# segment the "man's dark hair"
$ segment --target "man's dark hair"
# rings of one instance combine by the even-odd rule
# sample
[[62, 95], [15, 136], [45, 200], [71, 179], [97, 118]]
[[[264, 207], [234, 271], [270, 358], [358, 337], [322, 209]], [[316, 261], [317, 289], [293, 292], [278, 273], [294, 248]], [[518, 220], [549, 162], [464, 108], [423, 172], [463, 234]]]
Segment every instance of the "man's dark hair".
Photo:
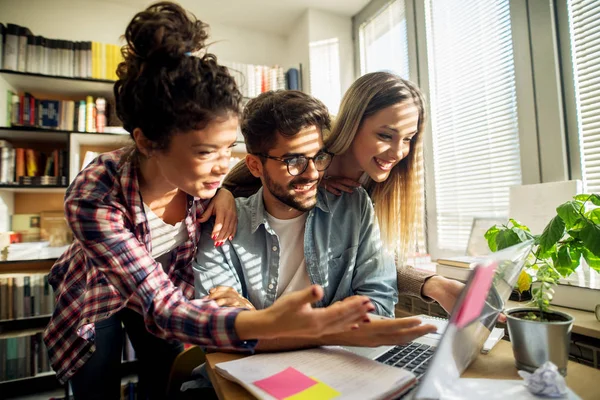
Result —
[[242, 114], [241, 129], [244, 136], [248, 153], [255, 154], [265, 154], [274, 147], [278, 134], [289, 137], [294, 137], [300, 130], [314, 125], [322, 131], [330, 129], [330, 118], [329, 113], [325, 105], [317, 99], [300, 91], [279, 90], [277, 91], [268, 91], [249, 101]]
[[125, 31], [126, 46], [121, 50], [125, 60], [120, 63], [117, 70], [118, 80], [114, 86], [117, 114], [123, 123], [125, 129], [132, 134], [135, 128], [140, 128], [146, 138], [154, 142], [156, 148], [166, 149], [173, 134], [203, 128], [217, 117], [239, 116], [239, 108], [242, 97], [234, 80], [225, 67], [218, 64], [215, 56], [207, 53], [197, 57], [191, 54], [206, 51], [207, 25], [187, 12], [179, 5], [169, 2], [160, 2], [135, 15]]

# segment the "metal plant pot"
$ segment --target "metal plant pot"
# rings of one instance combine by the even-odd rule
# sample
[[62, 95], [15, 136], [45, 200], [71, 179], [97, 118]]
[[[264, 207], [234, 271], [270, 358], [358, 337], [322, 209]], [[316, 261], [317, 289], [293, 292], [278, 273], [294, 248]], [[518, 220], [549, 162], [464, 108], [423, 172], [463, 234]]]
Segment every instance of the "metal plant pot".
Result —
[[506, 311], [508, 330], [516, 363], [518, 369], [532, 372], [548, 360], [554, 363], [562, 375], [566, 375], [570, 343], [571, 331], [573, 324], [573, 316], [557, 311], [552, 311], [547, 314], [556, 320], [547, 322], [530, 321], [516, 317], [522, 313], [532, 312], [538, 313], [537, 308], [518, 307]]

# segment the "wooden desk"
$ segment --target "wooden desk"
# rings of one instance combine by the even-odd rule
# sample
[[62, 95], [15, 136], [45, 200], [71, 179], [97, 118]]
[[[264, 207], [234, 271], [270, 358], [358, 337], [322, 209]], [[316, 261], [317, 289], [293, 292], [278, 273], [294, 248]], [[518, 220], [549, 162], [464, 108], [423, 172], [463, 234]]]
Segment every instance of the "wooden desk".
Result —
[[[486, 355], [480, 355], [463, 375], [463, 377], [476, 378], [519, 379], [515, 365], [510, 342], [502, 340]], [[239, 385], [225, 379], [216, 373], [214, 368], [217, 363], [234, 360], [244, 357], [244, 355], [223, 353], [214, 353], [206, 355], [208, 373], [220, 400], [230, 400], [253, 399], [252, 395]], [[568, 362], [566, 384], [583, 399], [598, 399], [598, 383], [600, 379], [600, 370], [594, 369], [578, 363]]]

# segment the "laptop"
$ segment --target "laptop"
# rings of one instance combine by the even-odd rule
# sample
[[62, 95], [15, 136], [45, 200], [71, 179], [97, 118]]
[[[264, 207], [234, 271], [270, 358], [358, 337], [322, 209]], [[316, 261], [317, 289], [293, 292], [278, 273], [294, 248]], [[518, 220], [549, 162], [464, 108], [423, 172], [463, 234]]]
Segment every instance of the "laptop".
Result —
[[451, 314], [444, 332], [436, 340], [435, 335], [427, 335], [405, 345], [393, 346], [382, 346], [374, 348], [343, 346], [348, 350], [368, 358], [413, 372], [416, 377], [416, 384], [405, 395], [415, 399], [432, 399], [439, 398], [444, 388], [451, 386], [478, 355], [497, 321], [525, 263], [527, 257], [533, 245], [533, 241], [528, 241], [491, 254], [478, 262], [459, 297]]

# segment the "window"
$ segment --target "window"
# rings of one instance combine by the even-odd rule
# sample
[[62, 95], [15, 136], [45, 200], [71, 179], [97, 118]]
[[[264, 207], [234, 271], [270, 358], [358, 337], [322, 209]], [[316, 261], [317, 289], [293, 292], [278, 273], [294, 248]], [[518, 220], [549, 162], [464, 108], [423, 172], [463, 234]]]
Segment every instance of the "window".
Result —
[[339, 49], [339, 40], [336, 38], [312, 42], [309, 45], [310, 73], [311, 94], [323, 102], [328, 108], [333, 115], [337, 114], [341, 100], [340, 64]]
[[407, 40], [407, 29], [405, 11], [405, 5], [403, 0], [395, 0], [390, 3], [371, 19], [360, 25], [359, 31], [361, 75], [371, 72], [386, 70], [391, 71], [407, 79], [409, 78], [409, 60]]
[[569, 28], [574, 75], [577, 122], [581, 163], [581, 169], [585, 192], [600, 192], [600, 60], [598, 56], [600, 52], [600, 3], [596, 0], [568, 1]]
[[425, 5], [428, 65], [431, 110], [430, 117], [432, 134], [435, 199], [435, 224], [436, 248], [465, 252], [473, 219], [507, 217], [509, 201], [509, 186], [521, 183], [521, 174], [517, 118], [515, 78], [510, 19], [509, 0], [490, 1], [470, 0], [428, 0]]

